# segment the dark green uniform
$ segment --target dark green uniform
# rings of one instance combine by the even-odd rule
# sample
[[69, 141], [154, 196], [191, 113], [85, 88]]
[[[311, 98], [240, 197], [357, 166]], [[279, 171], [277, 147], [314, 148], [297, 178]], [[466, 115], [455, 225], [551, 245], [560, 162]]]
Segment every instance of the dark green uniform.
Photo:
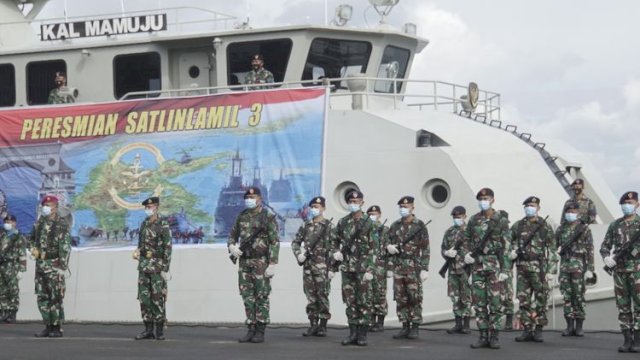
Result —
[[376, 230], [377, 234], [376, 239], [378, 240], [377, 253], [374, 270], [374, 278], [372, 281], [372, 315], [375, 323], [375, 317], [378, 317], [378, 328], [383, 327], [384, 319], [386, 316], [388, 311], [387, 294], [387, 278], [386, 274], [388, 270], [392, 270], [392, 264], [389, 257], [387, 256], [386, 247], [389, 243], [389, 227], [383, 226], [380, 222], [376, 222]]
[[18, 272], [26, 272], [26, 245], [24, 237], [16, 230], [10, 231], [3, 231], [0, 238], [0, 310], [5, 318], [11, 314], [13, 320], [19, 306], [19, 283]]
[[468, 318], [471, 314], [471, 288], [469, 282], [469, 275], [465, 269], [464, 254], [469, 252], [469, 246], [464, 240], [464, 234], [466, 223], [461, 226], [451, 226], [445, 233], [441, 247], [441, 253], [444, 259], [446, 260], [450, 259], [444, 255], [444, 252], [454, 247], [456, 243], [460, 242], [460, 246], [456, 255], [448, 269], [447, 287], [448, 295], [452, 301], [453, 309], [453, 313], [456, 318]]

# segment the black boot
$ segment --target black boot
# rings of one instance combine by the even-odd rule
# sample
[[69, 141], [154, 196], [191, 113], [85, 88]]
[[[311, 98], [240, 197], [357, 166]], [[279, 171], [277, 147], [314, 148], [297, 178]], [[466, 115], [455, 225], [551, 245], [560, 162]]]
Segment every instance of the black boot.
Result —
[[251, 340], [254, 336], [256, 333], [256, 325], [254, 324], [249, 324], [248, 326], [248, 330], [244, 337], [240, 338], [238, 341], [238, 342], [243, 343], [251, 342]]
[[635, 353], [640, 352], [640, 330], [635, 330], [635, 328], [632, 332], [633, 338], [632, 345], [630, 349], [630, 352], [634, 352]]
[[489, 345], [487, 333], [487, 330], [480, 330], [479, 338], [478, 339], [475, 343], [470, 345], [471, 348], [475, 349], [488, 347]]
[[133, 339], [137, 340], [150, 339], [154, 339], [155, 337], [153, 331], [153, 322], [151, 321], [146, 321], [144, 322], [145, 328], [145, 330], [139, 334]]
[[399, 339], [406, 338], [409, 333], [409, 326], [410, 326], [409, 322], [404, 322], [403, 325], [402, 329], [396, 334], [392, 336], [395, 339]]
[[315, 334], [315, 336], [320, 337], [325, 337], [327, 333], [327, 320], [326, 318], [324, 319], [320, 319], [320, 323]]
[[504, 330], [513, 330], [513, 314], [507, 314], [505, 323]]
[[4, 322], [7, 317], [8, 317], [9, 313], [9, 311], [5, 310], [1, 310], [0, 313], [0, 322]]
[[383, 332], [384, 330], [384, 322], [385, 316], [381, 315], [378, 315], [374, 325], [368, 330], [371, 332]]
[[618, 352], [626, 353], [631, 351], [632, 344], [631, 335], [631, 330], [629, 329], [624, 329], [623, 331], [622, 329], [622, 334], [624, 337], [624, 341], [623, 345], [618, 348]]
[[304, 337], [313, 336], [317, 333], [318, 329], [318, 320], [314, 318], [312, 319], [310, 319], [310, 326], [307, 330], [307, 331], [302, 334]]
[[450, 329], [449, 329], [446, 331], [448, 334], [461, 333], [463, 328], [462, 325], [462, 318], [458, 316], [456, 316], [455, 319], [455, 325]]
[[256, 328], [255, 335], [252, 337], [251, 342], [254, 343], [263, 343], [264, 341], [264, 336], [266, 328], [266, 324], [264, 323], [259, 322], [256, 324]]
[[575, 324], [576, 322], [574, 335], [580, 337], [584, 337], [583, 324], [584, 319], [575, 319]]
[[470, 334], [471, 330], [470, 329], [469, 322], [470, 324], [470, 318], [471, 317], [467, 316], [463, 318], [463, 327], [461, 331], [462, 334]]
[[364, 325], [360, 325], [357, 330], [357, 345], [360, 346], [367, 346], [368, 342], [367, 343], [367, 338], [368, 326]]
[[60, 325], [53, 325], [49, 334], [49, 337], [52, 338], [56, 338], [63, 337], [63, 334], [61, 330]]
[[49, 335], [52, 329], [52, 325], [46, 325], [44, 330], [43, 330], [40, 332], [35, 334], [35, 337], [41, 338], [44, 337], [49, 337]]
[[489, 347], [492, 349], [500, 349], [500, 346], [498, 336], [498, 331], [496, 330], [492, 330], [490, 335], [489, 342]]
[[543, 329], [542, 325], [536, 325], [534, 334], [533, 335], [533, 341], [538, 342], [540, 343], [544, 341], [543, 339], [542, 330]]
[[165, 340], [164, 331], [164, 322], [158, 322], [157, 321], [155, 331], [156, 329], [156, 339], [159, 340]]
[[531, 331], [531, 327], [529, 326], [525, 326], [521, 335], [515, 338], [515, 341], [518, 342], [527, 342], [532, 340], [533, 339], [533, 335]]
[[343, 340], [342, 340], [341, 344], [344, 345], [348, 345], [357, 344], [358, 335], [357, 331], [358, 329], [357, 325], [351, 324], [349, 324], [349, 329], [350, 333], [348, 337]]
[[419, 334], [419, 323], [412, 323], [408, 335], [407, 333], [407, 338], [410, 339], [417, 339]]
[[6, 317], [3, 321], [10, 324], [11, 323], [15, 323], [16, 321], [16, 316], [17, 310], [13, 310], [9, 311]]
[[565, 317], [565, 318], [567, 325], [566, 329], [562, 331], [562, 336], [573, 336], [575, 331], [574, 325], [574, 321], [575, 322], [573, 318]]

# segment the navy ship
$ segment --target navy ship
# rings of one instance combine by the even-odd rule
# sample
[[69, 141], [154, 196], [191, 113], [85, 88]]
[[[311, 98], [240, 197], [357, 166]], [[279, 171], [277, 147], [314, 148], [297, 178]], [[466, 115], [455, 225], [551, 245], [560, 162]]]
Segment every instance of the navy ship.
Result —
[[236, 217], [244, 208], [244, 197], [245, 187], [243, 183], [242, 170], [242, 164], [243, 160], [240, 156], [239, 148], [237, 150], [235, 156], [231, 159], [232, 163], [232, 169], [228, 184], [220, 190], [217, 204], [214, 215], [214, 235], [217, 237], [225, 237], [229, 235], [233, 223]]

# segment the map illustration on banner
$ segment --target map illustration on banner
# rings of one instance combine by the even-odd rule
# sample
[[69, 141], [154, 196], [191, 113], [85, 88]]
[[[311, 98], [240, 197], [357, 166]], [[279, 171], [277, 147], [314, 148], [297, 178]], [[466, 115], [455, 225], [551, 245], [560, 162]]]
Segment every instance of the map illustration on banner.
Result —
[[247, 186], [261, 187], [264, 201], [279, 220], [282, 241], [290, 241], [305, 217], [307, 200], [321, 192], [322, 144], [325, 116], [325, 93], [323, 89], [278, 90], [166, 99], [136, 100], [102, 104], [62, 106], [0, 111], [0, 120], [5, 128], [0, 135], [0, 189], [4, 194], [8, 212], [17, 215], [19, 230], [28, 234], [39, 213], [39, 201], [45, 195], [56, 195], [60, 200], [58, 212], [72, 224], [74, 246], [109, 247], [136, 244], [139, 226], [145, 217], [141, 202], [149, 196], [160, 196], [160, 214], [167, 217], [170, 224], [174, 243], [189, 244], [225, 242], [237, 214], [244, 209], [244, 191]]

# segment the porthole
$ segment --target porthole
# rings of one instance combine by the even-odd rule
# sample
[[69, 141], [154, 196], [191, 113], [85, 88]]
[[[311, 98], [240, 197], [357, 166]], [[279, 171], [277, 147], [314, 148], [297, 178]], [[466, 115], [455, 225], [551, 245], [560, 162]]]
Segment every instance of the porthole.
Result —
[[189, 76], [194, 79], [199, 77], [200, 73], [200, 68], [194, 65], [195, 66], [191, 66], [188, 71], [189, 72]]
[[354, 182], [346, 181], [341, 183], [335, 188], [334, 193], [334, 199], [335, 203], [340, 205], [344, 210], [348, 210], [348, 206], [345, 198], [351, 191], [355, 190], [360, 191], [360, 188]]
[[433, 207], [437, 208], [441, 208], [445, 206], [448, 202], [451, 197], [451, 191], [449, 186], [444, 180], [440, 179], [431, 179], [425, 183], [422, 189], [422, 197], [425, 202]]

